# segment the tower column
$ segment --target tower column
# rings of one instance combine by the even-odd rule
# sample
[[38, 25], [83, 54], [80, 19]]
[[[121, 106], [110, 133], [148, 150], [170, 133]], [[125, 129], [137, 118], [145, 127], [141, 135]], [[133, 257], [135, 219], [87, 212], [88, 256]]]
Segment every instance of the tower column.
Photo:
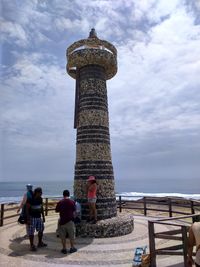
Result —
[[[76, 160], [75, 171], [74, 194], [77, 200], [81, 203], [87, 203], [86, 186], [86, 181], [89, 175], [93, 175], [96, 177], [98, 185], [97, 200], [97, 209], [98, 219], [104, 219], [116, 216], [116, 205], [114, 185], [114, 179], [113, 168], [111, 159], [110, 140], [109, 130], [108, 107], [107, 100], [106, 77], [104, 67], [97, 65], [87, 65], [79, 69], [79, 100], [77, 124]], [[82, 205], [83, 207], [82, 211], [83, 219], [88, 216], [87, 206]]]

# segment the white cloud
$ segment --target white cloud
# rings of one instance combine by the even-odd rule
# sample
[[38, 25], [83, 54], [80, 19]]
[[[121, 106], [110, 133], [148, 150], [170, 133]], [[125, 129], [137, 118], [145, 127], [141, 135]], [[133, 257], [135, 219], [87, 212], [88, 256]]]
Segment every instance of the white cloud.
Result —
[[[95, 27], [100, 39], [105, 39], [115, 44], [118, 50], [118, 73], [112, 80], [108, 81], [108, 93], [113, 159], [117, 166], [115, 172], [118, 177], [126, 175], [130, 177], [134, 173], [145, 177], [162, 175], [162, 166], [167, 174], [178, 171], [180, 175], [181, 162], [191, 170], [199, 170], [200, 163], [198, 155], [200, 128], [199, 122], [200, 106], [199, 78], [200, 60], [200, 29], [194, 7], [198, 8], [198, 1], [194, 1], [193, 5], [180, 0], [172, 1], [132, 1], [63, 1], [59, 0], [51, 1], [35, 1], [25, 1], [17, 5], [13, 2], [3, 1], [5, 9], [3, 20], [3, 39], [4, 43], [2, 88], [1, 95], [1, 124], [4, 141], [4, 170], [9, 177], [9, 164], [13, 163], [17, 173], [17, 154], [21, 163], [25, 162], [31, 168], [31, 161], [37, 165], [41, 159], [47, 170], [43, 170], [48, 178], [48, 164], [55, 165], [55, 171], [59, 167], [66, 172], [66, 161], [70, 167], [74, 165], [75, 143], [75, 133], [73, 129], [74, 95], [74, 80], [67, 76], [65, 69], [65, 49], [73, 42], [83, 38], [87, 38], [90, 28]], [[174, 161], [178, 164], [170, 170], [165, 163]], [[69, 171], [71, 177], [73, 172], [72, 167]], [[29, 154], [27, 158], [22, 154]], [[11, 173], [14, 180], [15, 175]]]
[[28, 45], [28, 36], [27, 34], [21, 25], [18, 24], [13, 22], [7, 22], [4, 20], [2, 20], [1, 23], [1, 32], [3, 41], [7, 41], [11, 43], [14, 42], [16, 42], [16, 44], [23, 47]]
[[[1, 118], [6, 128], [6, 132], [8, 136], [12, 135], [14, 133], [19, 133], [19, 135], [9, 141], [14, 144], [17, 140], [24, 148], [28, 143], [30, 147], [32, 143], [41, 146], [50, 146], [54, 143], [54, 147], [62, 146], [63, 138], [62, 133], [73, 126], [68, 124], [63, 124], [63, 120], [71, 119], [72, 113], [72, 103], [69, 97], [73, 98], [73, 89], [70, 92], [68, 88], [69, 84], [73, 87], [71, 79], [68, 82], [65, 69], [61, 69], [58, 65], [48, 65], [44, 64], [44, 58], [42, 54], [35, 54], [31, 55], [25, 54], [20, 57], [11, 70], [13, 76], [8, 75], [3, 82], [4, 101], [7, 103], [8, 109], [6, 109], [1, 106]], [[67, 114], [69, 106], [71, 107], [70, 116]], [[15, 86], [13, 89], [13, 83]]]

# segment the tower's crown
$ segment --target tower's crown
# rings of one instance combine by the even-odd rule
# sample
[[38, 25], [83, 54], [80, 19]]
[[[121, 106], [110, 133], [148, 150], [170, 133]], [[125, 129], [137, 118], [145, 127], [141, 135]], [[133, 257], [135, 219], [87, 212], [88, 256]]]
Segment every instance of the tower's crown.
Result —
[[68, 47], [66, 52], [67, 58], [67, 71], [70, 76], [76, 79], [76, 69], [88, 65], [99, 65], [104, 67], [106, 75], [106, 79], [110, 79], [116, 74], [117, 70], [117, 51], [115, 47], [110, 43], [105, 40], [98, 39], [96, 32], [94, 28], [92, 28], [87, 39], [83, 39], [78, 41], [74, 43]]

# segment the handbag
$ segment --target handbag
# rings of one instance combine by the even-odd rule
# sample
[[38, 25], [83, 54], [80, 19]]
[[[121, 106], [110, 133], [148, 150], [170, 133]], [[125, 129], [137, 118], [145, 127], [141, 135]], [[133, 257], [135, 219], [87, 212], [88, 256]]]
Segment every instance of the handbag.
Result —
[[26, 204], [25, 204], [22, 209], [22, 211], [18, 219], [18, 223], [22, 224], [26, 224], [27, 223], [26, 208]]
[[25, 216], [22, 214], [21, 213], [18, 219], [18, 223], [22, 224], [26, 224], [27, 220]]

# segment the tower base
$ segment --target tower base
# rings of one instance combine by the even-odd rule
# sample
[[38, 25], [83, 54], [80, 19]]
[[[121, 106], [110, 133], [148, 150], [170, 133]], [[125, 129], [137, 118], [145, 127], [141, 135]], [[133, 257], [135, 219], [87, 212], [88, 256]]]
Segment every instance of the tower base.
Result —
[[123, 214], [121, 214], [116, 217], [111, 218], [99, 221], [95, 224], [85, 223], [87, 222], [83, 221], [79, 224], [76, 225], [76, 235], [82, 237], [102, 238], [122, 236], [128, 234], [132, 232], [134, 228], [134, 220], [132, 216]]

